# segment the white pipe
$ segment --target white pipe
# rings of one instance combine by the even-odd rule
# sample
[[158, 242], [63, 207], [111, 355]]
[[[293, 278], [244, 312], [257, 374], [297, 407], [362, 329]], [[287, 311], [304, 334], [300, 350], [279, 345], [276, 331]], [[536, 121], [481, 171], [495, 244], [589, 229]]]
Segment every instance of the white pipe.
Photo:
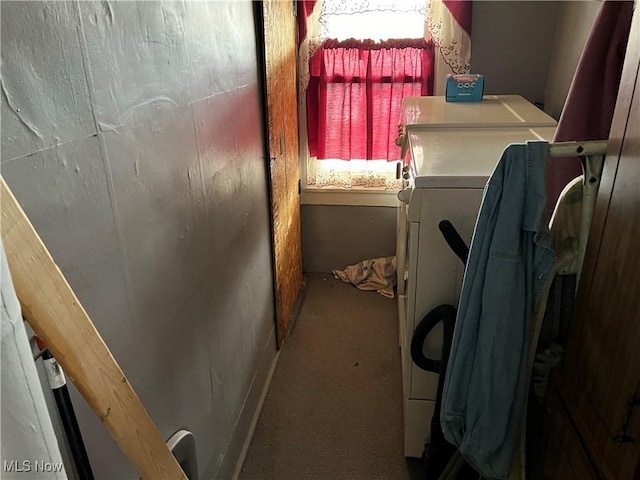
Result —
[[45, 479], [66, 480], [67, 476], [39, 380], [22, 317], [20, 307], [8, 269], [4, 248], [0, 241], [0, 266], [1, 272], [0, 287], [1, 301], [0, 322], [1, 344], [1, 374], [0, 385], [2, 397], [0, 415], [1, 450], [0, 455], [0, 478], [5, 479]]
[[567, 142], [553, 143], [549, 144], [549, 155], [553, 157], [571, 157], [597, 155], [604, 155], [606, 152], [608, 140], [599, 140], [595, 141], [573, 142]]

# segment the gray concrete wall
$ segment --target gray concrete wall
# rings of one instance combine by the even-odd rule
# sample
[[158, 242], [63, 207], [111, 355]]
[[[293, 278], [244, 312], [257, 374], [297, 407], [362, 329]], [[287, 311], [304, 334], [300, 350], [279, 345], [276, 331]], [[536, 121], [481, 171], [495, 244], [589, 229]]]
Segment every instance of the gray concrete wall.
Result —
[[473, 3], [472, 22], [472, 39], [471, 72], [485, 75], [485, 94], [518, 94], [533, 102], [543, 102], [545, 98], [545, 89], [558, 9], [560, 2], [532, 1], [477, 1]]
[[340, 269], [367, 259], [390, 256], [395, 255], [396, 233], [396, 209], [388, 207], [346, 206], [302, 205], [303, 258], [305, 272], [329, 272], [335, 269]]
[[546, 80], [545, 99], [545, 111], [554, 118], [559, 119], [576, 69], [585, 44], [602, 2], [594, 0], [588, 1], [565, 1], [560, 3], [554, 34], [550, 60], [549, 73]]
[[[180, 428], [190, 429], [196, 437], [200, 472], [203, 478], [230, 478], [275, 352], [273, 291], [268, 203], [252, 6], [251, 2], [55, 2], [2, 2], [2, 173], [71, 284], [165, 438]], [[102, 425], [74, 390], [73, 397], [96, 477], [108, 479], [138, 478]]]

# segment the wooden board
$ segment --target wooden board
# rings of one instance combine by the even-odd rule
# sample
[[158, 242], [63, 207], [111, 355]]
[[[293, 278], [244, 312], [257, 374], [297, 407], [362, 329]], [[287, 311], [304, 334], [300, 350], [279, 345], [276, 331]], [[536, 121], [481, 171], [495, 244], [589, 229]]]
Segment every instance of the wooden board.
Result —
[[73, 383], [111, 434], [121, 449], [145, 479], [187, 479], [125, 376], [87, 314], [5, 182], [0, 178], [2, 220], [1, 225], [2, 239], [15, 289], [22, 308], [22, 313], [35, 332], [46, 344]]
[[264, 45], [265, 53], [269, 164], [271, 190], [277, 327], [278, 346], [282, 344], [290, 328], [295, 306], [302, 284], [302, 256], [300, 215], [298, 134], [295, 22], [293, 2], [277, 0], [264, 0], [263, 7]]
[[586, 453], [582, 447], [579, 437], [570, 425], [567, 414], [558, 398], [554, 388], [550, 388], [547, 393], [545, 408], [545, 423], [549, 433], [548, 455], [545, 462], [544, 479], [581, 480], [599, 480]]

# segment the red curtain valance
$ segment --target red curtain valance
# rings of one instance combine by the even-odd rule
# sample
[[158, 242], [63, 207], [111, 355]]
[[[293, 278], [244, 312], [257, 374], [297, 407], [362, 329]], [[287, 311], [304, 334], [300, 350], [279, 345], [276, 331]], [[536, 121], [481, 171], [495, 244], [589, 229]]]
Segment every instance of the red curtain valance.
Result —
[[434, 45], [423, 39], [397, 39], [380, 42], [352, 40], [345, 41], [326, 40], [310, 61], [310, 79], [307, 97], [308, 131], [310, 154], [320, 159], [385, 159], [389, 161], [399, 160], [399, 150], [394, 142], [401, 113], [402, 97], [431, 95], [433, 90]]

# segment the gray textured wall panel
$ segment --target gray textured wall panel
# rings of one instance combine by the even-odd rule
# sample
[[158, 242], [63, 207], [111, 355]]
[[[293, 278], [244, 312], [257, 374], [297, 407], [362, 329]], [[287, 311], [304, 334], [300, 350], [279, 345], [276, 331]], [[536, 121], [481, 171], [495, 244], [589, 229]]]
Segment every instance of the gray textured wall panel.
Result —
[[544, 103], [546, 112], [554, 118], [559, 119], [580, 58], [588, 37], [601, 6], [602, 2], [595, 0], [571, 2], [570, 1], [560, 2], [558, 8], [558, 14], [554, 32], [548, 76], [546, 82]]
[[[246, 65], [255, 64], [255, 49], [247, 48], [247, 39], [253, 38], [253, 25], [246, 21], [247, 6], [230, 2], [128, 2], [104, 1], [100, 2], [80, 2], [83, 30], [88, 49], [88, 60], [95, 89], [96, 116], [101, 129], [106, 130], [135, 121], [146, 120], [166, 110], [171, 110], [223, 91], [232, 90], [255, 79]], [[232, 30], [226, 25], [235, 25]]]
[[80, 138], [96, 132], [90, 103], [88, 86], [81, 54], [81, 45], [78, 34], [76, 5], [72, 2], [2, 2], [1, 52], [2, 62], [1, 82], [2, 86], [2, 160], [7, 160], [23, 156], [41, 149]]
[[169, 321], [183, 306], [180, 300], [188, 294], [199, 277], [196, 267], [203, 252], [194, 247], [197, 241], [198, 230], [196, 226], [203, 216], [199, 169], [191, 109], [187, 107], [181, 109], [162, 113], [153, 120], [124, 126], [102, 134], [113, 183], [113, 198], [123, 249], [126, 256], [128, 277], [132, 296], [136, 298], [136, 312], [157, 317], [159, 323], [165, 318]]
[[106, 176], [96, 136], [80, 140], [48, 149], [2, 165], [2, 174], [10, 186], [14, 186], [14, 193], [58, 264], [77, 294], [86, 301], [86, 307], [107, 342], [114, 344], [114, 353], [129, 351], [131, 334], [129, 323], [124, 320], [129, 318], [129, 306], [127, 290], [122, 270], [122, 259], [114, 224]]
[[397, 208], [383, 207], [302, 205], [303, 258], [305, 271], [312, 272], [328, 272], [334, 269], [340, 269], [367, 259], [395, 255]]
[[205, 183], [220, 170], [229, 164], [237, 161], [246, 155], [263, 155], [261, 151], [256, 151], [254, 139], [260, 127], [258, 86], [255, 79], [249, 84], [240, 86], [234, 90], [216, 94], [193, 105], [198, 144], [198, 150], [203, 166], [203, 179]]
[[485, 75], [485, 94], [515, 94], [523, 96], [532, 102], [543, 102], [556, 20], [559, 2], [553, 1], [479, 1], [473, 3], [471, 71]]
[[[181, 427], [194, 431], [202, 478], [213, 478], [221, 467], [228, 472], [236, 461], [275, 353], [273, 288], [268, 199], [251, 1], [239, 2], [81, 2], [62, 5], [34, 1], [24, 5], [2, 2], [3, 80], [31, 74], [16, 62], [5, 63], [5, 41], [21, 46], [24, 64], [33, 66], [47, 93], [47, 77], [76, 76], [77, 65], [53, 60], [69, 50], [90, 69], [87, 98], [56, 95], [54, 105], [45, 102], [28, 114], [33, 125], [51, 125], [51, 142], [64, 144], [42, 150], [46, 142], [19, 143], [13, 129], [2, 129], [2, 152], [22, 149], [2, 165], [3, 173], [100, 331], [165, 438]], [[136, 478], [135, 471], [75, 390], [71, 391], [96, 478]], [[56, 8], [55, 28], [65, 32], [58, 43], [52, 41], [40, 12]], [[87, 131], [70, 128], [70, 135], [57, 124], [60, 110], [68, 121], [91, 126]], [[93, 108], [102, 127], [97, 136], [91, 114]], [[43, 50], [51, 54], [47, 62], [38, 57]]]

